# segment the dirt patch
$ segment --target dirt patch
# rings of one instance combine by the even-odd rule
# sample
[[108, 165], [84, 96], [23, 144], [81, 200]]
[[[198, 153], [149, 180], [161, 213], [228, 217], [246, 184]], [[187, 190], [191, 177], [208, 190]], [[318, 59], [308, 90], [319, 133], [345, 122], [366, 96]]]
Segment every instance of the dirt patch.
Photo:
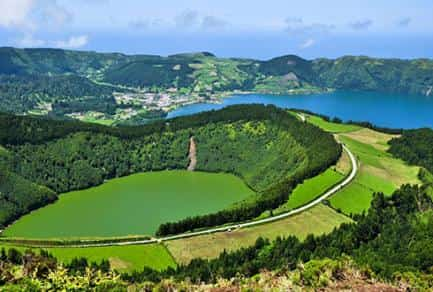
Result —
[[387, 142], [393, 138], [400, 136], [398, 135], [392, 135], [379, 132], [366, 128], [365, 128], [352, 132], [343, 134], [348, 137], [363, 143], [368, 144], [374, 147], [379, 150], [386, 151], [389, 147], [387, 143]]
[[110, 265], [113, 269], [120, 270], [125, 270], [129, 268], [130, 267], [130, 263], [127, 262], [120, 259], [121, 258], [114, 257], [110, 257], [109, 259]]
[[344, 175], [348, 174], [351, 170], [351, 162], [349, 157], [346, 151], [343, 151], [341, 156], [336, 165], [335, 170]]
[[196, 145], [194, 139], [194, 137], [191, 137], [190, 140], [189, 150], [189, 154], [188, 159], [189, 157], [190, 162], [187, 169], [189, 171], [194, 171], [197, 163], [196, 152]]
[[253, 245], [259, 236], [272, 240], [279, 236], [283, 236], [294, 235], [301, 239], [305, 238], [309, 234], [319, 235], [325, 233], [331, 232], [334, 228], [344, 222], [349, 222], [350, 220], [325, 205], [320, 204], [315, 207], [300, 214], [274, 222], [257, 226], [247, 228], [235, 229], [230, 232], [222, 232], [175, 240], [166, 242], [166, 246], [178, 263], [188, 263], [194, 258], [216, 258], [223, 250], [232, 251], [244, 247]]

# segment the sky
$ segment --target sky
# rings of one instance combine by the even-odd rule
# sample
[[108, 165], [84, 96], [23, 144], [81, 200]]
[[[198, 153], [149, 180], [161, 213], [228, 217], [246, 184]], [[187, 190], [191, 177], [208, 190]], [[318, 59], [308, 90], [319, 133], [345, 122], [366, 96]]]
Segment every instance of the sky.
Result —
[[29, 47], [49, 47], [106, 52], [120, 52], [130, 54], [153, 54], [166, 55], [183, 52], [208, 51], [222, 57], [240, 57], [266, 59], [285, 54], [296, 54], [306, 58], [328, 57], [335, 58], [344, 55], [363, 55], [392, 58], [433, 58], [433, 0], [329, 0], [325, 1], [313, 0], [292, 1], [288, 0], [162, 0], [154, 1], [134, 0], [0, 0], [0, 46]]

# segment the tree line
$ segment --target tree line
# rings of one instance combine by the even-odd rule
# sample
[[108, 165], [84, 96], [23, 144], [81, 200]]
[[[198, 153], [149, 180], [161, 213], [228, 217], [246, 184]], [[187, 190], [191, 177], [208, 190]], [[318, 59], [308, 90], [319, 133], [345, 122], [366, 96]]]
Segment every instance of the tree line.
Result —
[[136, 281], [140, 282], [145, 280], [158, 281], [165, 278], [172, 277], [183, 280], [187, 277], [193, 281], [213, 282], [220, 278], [230, 278], [236, 275], [242, 275], [248, 277], [255, 275], [261, 270], [295, 269], [300, 262], [307, 262], [314, 259], [330, 258], [337, 259], [344, 255], [349, 255], [359, 264], [372, 270], [375, 274], [387, 279], [393, 279], [399, 273], [418, 273], [429, 274], [433, 265], [433, 220], [432, 213], [433, 203], [431, 197], [427, 195], [424, 187], [404, 185], [390, 197], [386, 197], [381, 193], [375, 193], [369, 213], [356, 216], [356, 223], [345, 223], [327, 235], [315, 236], [309, 234], [303, 242], [293, 236], [283, 238], [279, 237], [272, 242], [266, 239], [258, 238], [255, 245], [232, 252], [222, 252], [218, 258], [209, 260], [203, 259], [194, 259], [188, 264], [178, 266], [176, 270], [170, 269], [163, 272], [157, 272], [147, 268], [130, 274], [124, 274], [123, 277], [129, 281]]
[[[185, 169], [188, 164], [188, 149], [189, 137], [195, 135], [198, 145], [198, 170], [231, 173], [239, 176], [252, 188], [259, 193], [258, 199], [227, 210], [201, 217], [186, 219], [177, 223], [168, 223], [160, 227], [159, 235], [181, 232], [197, 228], [250, 219], [267, 210], [275, 208], [287, 200], [292, 189], [304, 179], [318, 174], [336, 162], [342, 151], [331, 135], [312, 125], [300, 122], [285, 111], [272, 106], [250, 105], [238, 105], [215, 111], [157, 122], [143, 126], [125, 127], [109, 127], [73, 121], [53, 121], [48, 119], [0, 114], [0, 140], [9, 154], [0, 158], [7, 166], [7, 171], [36, 186], [41, 190], [60, 193], [96, 186], [108, 179], [151, 170]], [[35, 197], [27, 196], [29, 204], [23, 205], [24, 198], [18, 196], [19, 185], [12, 182], [11, 187], [2, 192], [7, 202], [0, 210], [9, 209], [1, 223], [6, 224], [33, 209], [52, 201], [57, 197], [40, 192]]]
[[390, 147], [389, 152], [395, 156], [402, 159], [408, 163], [412, 165], [418, 165], [423, 167], [433, 173], [433, 130], [429, 128], [422, 128], [424, 129], [408, 130], [403, 132], [402, 136], [393, 139], [389, 141]]

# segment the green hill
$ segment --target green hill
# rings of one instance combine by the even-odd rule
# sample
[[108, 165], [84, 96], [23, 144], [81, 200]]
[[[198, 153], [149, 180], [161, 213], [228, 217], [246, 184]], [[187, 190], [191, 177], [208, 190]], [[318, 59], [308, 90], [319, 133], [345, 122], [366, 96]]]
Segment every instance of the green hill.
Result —
[[[197, 93], [204, 96], [236, 90], [270, 93], [288, 93], [294, 90], [309, 91], [317, 91], [329, 89], [360, 90], [368, 90], [417, 94], [431, 94], [433, 83], [433, 61], [428, 59], [403, 60], [399, 59], [383, 59], [360, 56], [347, 56], [335, 59], [322, 59], [308, 60], [292, 55], [283, 56], [264, 61], [251, 59], [219, 58], [208, 52], [170, 55], [166, 57], [154, 55], [127, 55], [115, 53], [104, 53], [73, 51], [54, 49], [20, 49], [4, 47], [0, 50], [0, 110], [18, 113], [27, 112], [44, 102], [62, 101], [66, 98], [81, 99], [86, 96], [99, 97], [103, 94], [110, 94], [114, 91], [135, 90], [143, 88], [148, 92], [166, 92], [174, 89], [181, 94]], [[17, 89], [18, 84], [31, 84], [22, 89]], [[102, 86], [100, 82], [109, 83], [110, 86]], [[47, 77], [54, 80], [47, 81]]]
[[[35, 207], [39, 207], [51, 199], [51, 193], [61, 193], [96, 186], [108, 179], [140, 172], [171, 169], [186, 169], [188, 164], [189, 137], [194, 136], [197, 143], [197, 170], [212, 172], [225, 172], [235, 174], [260, 195], [256, 201], [247, 201], [235, 208], [214, 214], [207, 221], [200, 217], [163, 227], [159, 233], [175, 233], [194, 228], [256, 217], [266, 210], [275, 208], [287, 200], [288, 195], [294, 187], [304, 179], [317, 175], [336, 162], [340, 155], [341, 149], [331, 135], [310, 124], [303, 123], [287, 112], [272, 106], [248, 105], [239, 105], [216, 111], [152, 123], [146, 126], [132, 127], [109, 127], [73, 121], [53, 121], [48, 119], [0, 114], [0, 145], [4, 145], [3, 165], [8, 172], [25, 180], [52, 190], [42, 204], [37, 198], [26, 208], [22, 208], [11, 214], [0, 223], [4, 225]], [[22, 198], [18, 198], [11, 187], [5, 187], [4, 194], [8, 202], [18, 205], [22, 204]], [[6, 207], [2, 204], [0, 209]]]

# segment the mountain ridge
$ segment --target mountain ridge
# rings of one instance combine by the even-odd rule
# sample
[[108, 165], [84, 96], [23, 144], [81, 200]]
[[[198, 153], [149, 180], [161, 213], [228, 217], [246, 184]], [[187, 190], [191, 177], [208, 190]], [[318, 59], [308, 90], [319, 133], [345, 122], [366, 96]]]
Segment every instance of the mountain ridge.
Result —
[[[208, 52], [183, 53], [166, 56], [139, 54], [135, 55], [54, 49], [20, 49], [9, 47], [0, 47], [0, 111], [19, 113], [35, 113], [65, 117], [65, 113], [80, 115], [89, 103], [87, 111], [93, 111], [106, 116], [108, 120], [118, 120], [118, 116], [127, 116], [132, 112], [140, 117], [159, 115], [163, 105], [156, 105], [160, 98], [168, 97], [170, 101], [165, 107], [164, 112], [179, 105], [177, 99], [183, 100], [182, 104], [191, 102], [216, 101], [222, 96], [229, 95], [234, 92], [252, 92], [270, 94], [316, 93], [332, 90], [354, 90], [375, 91], [429, 96], [433, 94], [433, 60], [424, 58], [417, 59], [373, 58], [365, 56], [344, 56], [336, 59], [320, 58], [309, 60], [290, 54], [266, 60], [260, 60], [236, 58], [220, 58]], [[120, 101], [115, 99], [115, 93], [126, 93], [127, 97]], [[146, 101], [146, 94], [154, 95], [153, 101]], [[56, 110], [59, 103], [63, 103], [61, 110]], [[103, 104], [107, 111], [101, 108], [98, 103]]]

